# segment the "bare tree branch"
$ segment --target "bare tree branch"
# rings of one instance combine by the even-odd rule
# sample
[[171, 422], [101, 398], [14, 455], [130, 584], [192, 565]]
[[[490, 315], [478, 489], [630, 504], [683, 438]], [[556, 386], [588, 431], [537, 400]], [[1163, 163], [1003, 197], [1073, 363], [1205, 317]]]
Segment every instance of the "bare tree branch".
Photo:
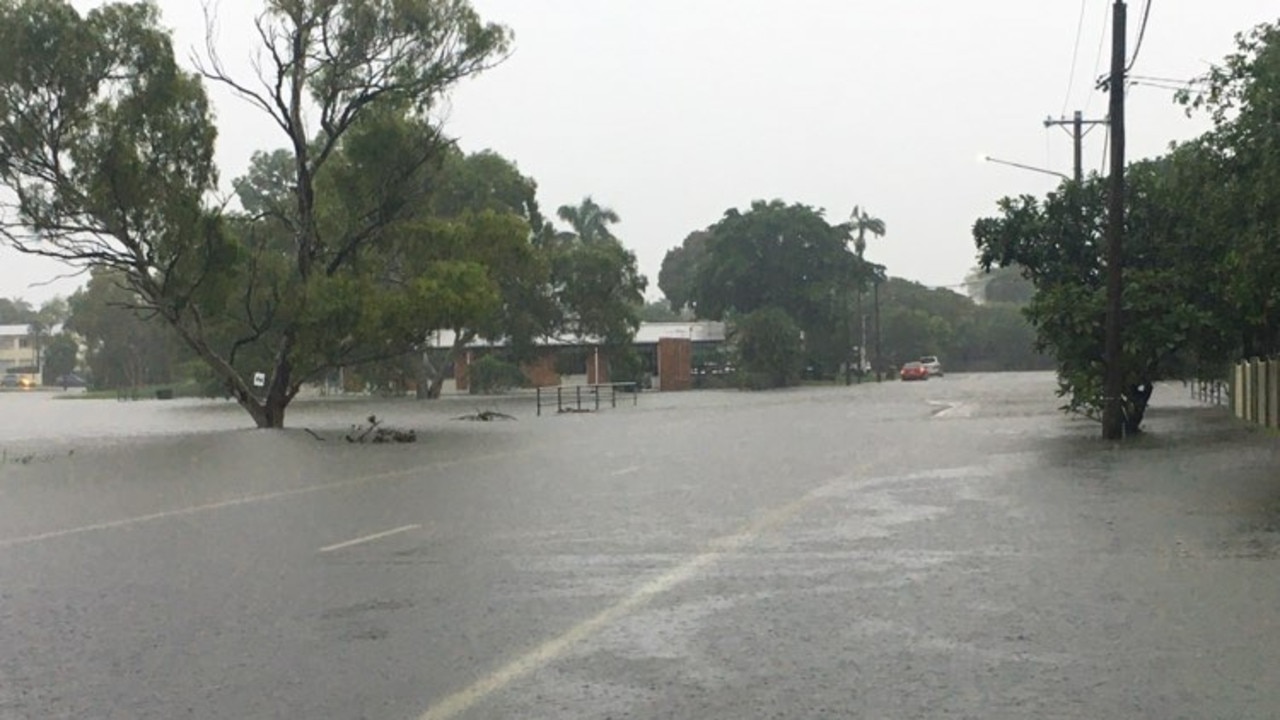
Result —
[[[205, 55], [206, 61], [193, 52], [191, 60], [198, 73], [205, 79], [228, 87], [236, 95], [263, 110], [285, 133], [291, 133], [292, 129], [288, 123], [288, 113], [277, 114], [276, 110], [279, 105], [273, 104], [272, 99], [235, 80], [226, 68], [217, 49], [217, 18], [214, 4], [207, 1], [202, 3], [205, 25]], [[261, 25], [261, 16], [255, 25], [265, 46], [272, 49], [274, 54], [274, 48]]]

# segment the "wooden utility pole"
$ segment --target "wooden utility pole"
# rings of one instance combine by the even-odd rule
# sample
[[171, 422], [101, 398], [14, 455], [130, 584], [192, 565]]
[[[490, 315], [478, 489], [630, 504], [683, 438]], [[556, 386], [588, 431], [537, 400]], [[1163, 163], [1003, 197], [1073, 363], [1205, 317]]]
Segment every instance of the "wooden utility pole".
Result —
[[1115, 0], [1113, 8], [1113, 42], [1109, 85], [1110, 101], [1110, 190], [1108, 198], [1107, 247], [1106, 257], [1107, 273], [1106, 289], [1104, 406], [1102, 423], [1104, 439], [1117, 440], [1123, 438], [1125, 429], [1122, 400], [1123, 387], [1122, 346], [1122, 250], [1125, 219], [1125, 114], [1126, 8], [1124, 0]]
[[880, 320], [880, 307], [879, 292], [880, 278], [878, 274], [874, 282], [874, 323], [875, 345], [875, 373], [877, 382], [881, 381], [882, 366], [881, 347]]
[[1074, 144], [1073, 155], [1074, 160], [1073, 167], [1074, 171], [1073, 178], [1078, 187], [1083, 183], [1083, 159], [1082, 146], [1085, 133], [1085, 126], [1102, 125], [1108, 124], [1108, 120], [1085, 120], [1081, 111], [1076, 110], [1071, 120], [1064, 119], [1054, 120], [1048, 117], [1044, 122], [1045, 127], [1070, 125]]

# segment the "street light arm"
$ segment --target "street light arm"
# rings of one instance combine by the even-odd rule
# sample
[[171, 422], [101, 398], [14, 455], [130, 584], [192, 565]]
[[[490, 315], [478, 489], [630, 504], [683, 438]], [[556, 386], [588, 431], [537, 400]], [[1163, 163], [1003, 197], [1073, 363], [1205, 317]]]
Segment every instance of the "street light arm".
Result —
[[991, 157], [989, 156], [983, 156], [984, 161], [1013, 167], [1043, 174], [1056, 176], [1065, 180], [1072, 180], [1068, 175], [1055, 171]]

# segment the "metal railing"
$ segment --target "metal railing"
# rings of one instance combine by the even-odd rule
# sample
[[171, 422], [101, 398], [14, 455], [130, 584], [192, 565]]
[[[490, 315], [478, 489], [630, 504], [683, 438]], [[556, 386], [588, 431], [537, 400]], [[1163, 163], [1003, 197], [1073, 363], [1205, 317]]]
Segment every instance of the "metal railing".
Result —
[[1204, 403], [1222, 406], [1230, 404], [1231, 386], [1226, 380], [1194, 380], [1184, 382], [1184, 386], [1190, 387], [1190, 398]]
[[616, 408], [618, 403], [618, 392], [621, 387], [631, 393], [634, 405], [638, 405], [639, 390], [634, 382], [616, 383], [584, 384], [571, 386], [540, 387], [535, 390], [537, 416], [541, 416], [544, 407], [550, 407], [554, 404], [558, 413], [596, 411], [601, 408], [602, 396], [607, 391], [610, 407]]

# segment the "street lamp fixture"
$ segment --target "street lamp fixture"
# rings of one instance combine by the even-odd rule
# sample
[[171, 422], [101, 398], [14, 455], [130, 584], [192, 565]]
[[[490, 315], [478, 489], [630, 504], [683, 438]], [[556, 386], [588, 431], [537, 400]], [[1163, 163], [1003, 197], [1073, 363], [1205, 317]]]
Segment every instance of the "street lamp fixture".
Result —
[[1066, 174], [1051, 170], [1000, 159], [985, 155], [980, 156], [981, 161], [999, 164], [1039, 173], [1051, 175], [1067, 180], [1072, 179]]

